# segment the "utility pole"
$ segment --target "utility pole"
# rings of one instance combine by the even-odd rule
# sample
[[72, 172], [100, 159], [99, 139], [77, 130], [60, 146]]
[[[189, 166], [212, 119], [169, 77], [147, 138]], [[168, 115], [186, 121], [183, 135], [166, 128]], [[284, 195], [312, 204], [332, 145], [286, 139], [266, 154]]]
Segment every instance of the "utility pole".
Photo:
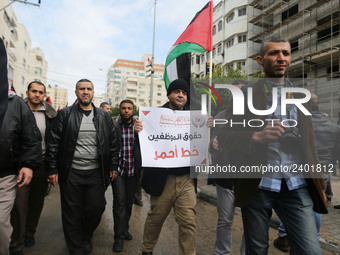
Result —
[[31, 5], [36, 6], [38, 6], [39, 8], [41, 1], [41, 0], [38, 1], [38, 4], [32, 3], [26, 1], [18, 0], [10, 0], [13, 2], [11, 2], [2, 8], [1, 7], [0, 12], [5, 9], [9, 6], [15, 2], [17, 2]]
[[150, 92], [150, 107], [152, 107], [153, 97], [153, 82], [154, 64], [154, 56], [155, 38], [155, 31], [156, 13], [156, 8], [157, 0], [155, 0], [154, 7], [154, 16], [153, 33], [153, 40], [152, 55], [151, 72]]

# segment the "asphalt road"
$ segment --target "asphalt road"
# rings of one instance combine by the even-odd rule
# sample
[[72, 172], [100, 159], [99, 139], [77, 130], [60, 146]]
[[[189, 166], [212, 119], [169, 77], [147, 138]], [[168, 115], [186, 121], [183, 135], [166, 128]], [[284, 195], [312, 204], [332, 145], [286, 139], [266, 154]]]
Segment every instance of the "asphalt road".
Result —
[[[134, 206], [130, 223], [130, 231], [133, 236], [133, 240], [124, 242], [124, 251], [120, 253], [116, 253], [112, 252], [113, 238], [112, 195], [111, 188], [108, 188], [106, 195], [107, 205], [100, 224], [93, 237], [93, 255], [119, 254], [124, 255], [141, 255], [140, 246], [142, 240], [143, 228], [147, 212], [149, 208], [149, 200], [147, 195], [143, 192], [143, 198], [144, 206]], [[25, 248], [24, 255], [65, 255], [69, 254], [65, 243], [62, 229], [59, 188], [51, 188], [50, 194], [46, 197], [44, 209], [42, 213], [40, 222], [35, 236], [36, 242], [34, 246], [29, 248]], [[203, 201], [197, 200], [197, 233], [196, 246], [198, 255], [208, 255], [213, 254], [213, 250], [217, 217], [216, 207]], [[175, 255], [179, 254], [178, 247], [178, 227], [172, 211], [164, 224], [159, 240], [154, 251], [154, 255]], [[241, 243], [242, 229], [241, 216], [235, 215], [233, 235], [233, 242], [231, 254], [239, 254], [239, 248]], [[278, 251], [273, 245], [273, 241], [276, 237], [277, 233], [276, 229], [270, 229], [270, 247], [268, 255], [278, 255], [289, 254]], [[330, 252], [324, 251], [323, 255], [331, 255]]]

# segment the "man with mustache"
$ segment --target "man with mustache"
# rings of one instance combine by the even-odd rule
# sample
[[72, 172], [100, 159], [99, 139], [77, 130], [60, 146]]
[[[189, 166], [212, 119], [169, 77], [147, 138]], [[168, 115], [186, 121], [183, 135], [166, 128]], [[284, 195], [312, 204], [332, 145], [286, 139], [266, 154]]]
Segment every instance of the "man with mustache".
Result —
[[99, 224], [106, 205], [105, 194], [106, 187], [109, 183], [109, 179], [114, 180], [117, 175], [118, 155], [118, 146], [113, 122], [110, 116], [103, 110], [95, 107], [92, 103], [94, 92], [94, 87], [92, 82], [87, 79], [81, 79], [76, 84], [76, 88], [75, 93], [79, 102], [59, 111], [49, 137], [47, 157], [49, 176], [49, 181], [54, 185], [59, 180], [62, 209], [62, 219], [65, 238], [67, 246], [71, 254], [78, 255], [89, 254], [92, 250], [92, 245], [91, 240], [93, 233]]

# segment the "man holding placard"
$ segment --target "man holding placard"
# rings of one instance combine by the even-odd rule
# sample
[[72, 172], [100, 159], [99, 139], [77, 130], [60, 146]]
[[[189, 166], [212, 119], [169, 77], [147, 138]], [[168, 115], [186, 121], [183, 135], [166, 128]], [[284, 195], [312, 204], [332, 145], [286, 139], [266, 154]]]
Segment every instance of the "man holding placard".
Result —
[[[185, 167], [167, 168], [153, 168], [149, 167], [145, 168], [142, 181], [142, 185], [145, 191], [150, 195], [151, 207], [146, 220], [144, 229], [143, 242], [141, 248], [143, 255], [150, 255], [153, 251], [158, 239], [164, 222], [173, 207], [175, 215], [179, 228], [179, 239], [180, 253], [185, 255], [196, 254], [195, 247], [195, 238], [196, 228], [195, 217], [196, 213], [195, 210], [196, 198], [194, 181], [190, 177], [190, 167]], [[169, 101], [162, 107], [174, 110], [185, 110], [185, 105], [188, 99], [189, 86], [185, 80], [181, 79], [177, 79], [170, 84], [167, 93]], [[138, 132], [142, 130], [143, 126], [141, 121], [137, 120], [135, 124], [135, 130]]]

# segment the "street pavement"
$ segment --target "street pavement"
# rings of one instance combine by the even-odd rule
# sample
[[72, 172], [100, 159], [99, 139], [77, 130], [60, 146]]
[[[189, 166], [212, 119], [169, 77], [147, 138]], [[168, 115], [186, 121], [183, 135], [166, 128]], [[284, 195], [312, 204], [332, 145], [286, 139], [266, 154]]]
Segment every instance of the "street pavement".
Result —
[[[112, 195], [111, 188], [109, 187], [106, 193], [107, 205], [100, 224], [93, 237], [93, 250], [92, 255], [105, 255], [110, 254], [133, 255], [141, 255], [140, 246], [142, 241], [143, 229], [148, 209], [150, 205], [148, 196], [143, 191], [143, 200], [144, 206], [134, 206], [130, 223], [130, 231], [133, 236], [133, 240], [124, 242], [124, 251], [120, 253], [116, 253], [112, 252], [113, 238]], [[24, 255], [67, 255], [68, 253], [64, 239], [62, 228], [59, 190], [58, 186], [51, 190], [50, 194], [46, 197], [45, 204], [35, 238], [36, 242], [34, 246], [24, 249]], [[213, 254], [217, 216], [216, 206], [198, 199], [196, 208], [197, 214], [197, 237], [196, 241], [197, 255], [208, 255]], [[156, 255], [178, 255], [178, 227], [172, 211], [164, 224], [160, 237], [153, 254]], [[237, 212], [235, 219], [233, 230], [233, 241], [231, 255], [239, 254], [242, 232], [243, 233], [241, 216]], [[287, 254], [276, 249], [273, 245], [273, 241], [276, 237], [277, 233], [275, 229], [270, 228], [269, 255], [280, 255]], [[322, 255], [330, 255], [334, 253], [324, 250]]]

